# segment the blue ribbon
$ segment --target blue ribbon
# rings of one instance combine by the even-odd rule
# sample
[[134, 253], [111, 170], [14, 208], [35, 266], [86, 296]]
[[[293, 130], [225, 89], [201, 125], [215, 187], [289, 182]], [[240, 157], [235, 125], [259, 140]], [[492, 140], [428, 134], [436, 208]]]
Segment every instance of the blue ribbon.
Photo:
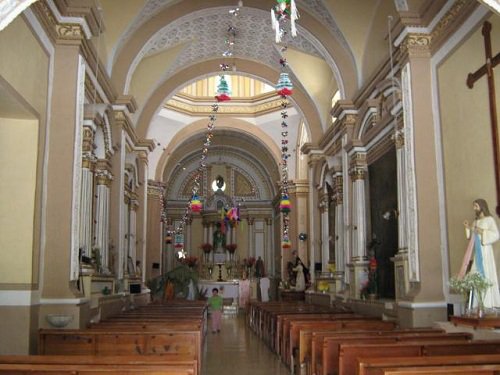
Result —
[[479, 273], [482, 277], [486, 277], [485, 276], [482, 253], [482, 247], [480, 237], [476, 232], [474, 235], [474, 238], [475, 259], [476, 268]]

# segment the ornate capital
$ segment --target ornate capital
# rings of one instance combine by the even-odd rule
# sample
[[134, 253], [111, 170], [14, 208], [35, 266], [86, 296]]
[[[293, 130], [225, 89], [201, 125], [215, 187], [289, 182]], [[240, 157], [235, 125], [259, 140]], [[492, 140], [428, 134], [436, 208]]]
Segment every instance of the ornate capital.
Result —
[[96, 181], [97, 185], [104, 185], [108, 187], [111, 185], [113, 179], [113, 175], [108, 170], [104, 169], [97, 169], [95, 173]]
[[165, 183], [157, 181], [152, 180], [148, 180], [147, 191], [148, 196], [150, 197], [154, 197], [158, 199], [162, 198], [165, 191], [166, 186]]
[[366, 170], [364, 167], [358, 166], [354, 166], [350, 171], [350, 175], [352, 180], [355, 181], [360, 180], [364, 180], [366, 176]]
[[401, 149], [404, 146], [405, 142], [405, 138], [404, 133], [402, 129], [398, 129], [391, 138], [394, 142], [397, 149]]
[[83, 130], [82, 149], [83, 152], [92, 152], [94, 148], [94, 132], [92, 128], [88, 126], [84, 126]]
[[97, 160], [95, 156], [92, 152], [83, 152], [82, 157], [82, 168], [84, 168], [94, 170], [95, 166]]
[[413, 57], [430, 57], [430, 52], [432, 37], [430, 34], [416, 33], [411, 33], [406, 36], [401, 46], [401, 52], [405, 55]]
[[339, 175], [335, 177], [334, 182], [334, 195], [335, 205], [339, 205], [343, 203], [343, 175]]
[[136, 199], [130, 199], [130, 209], [134, 211], [137, 211], [140, 206], [139, 201]]
[[81, 25], [77, 24], [64, 23], [55, 25], [55, 29], [58, 39], [65, 40], [74, 40], [81, 41], [85, 36]]

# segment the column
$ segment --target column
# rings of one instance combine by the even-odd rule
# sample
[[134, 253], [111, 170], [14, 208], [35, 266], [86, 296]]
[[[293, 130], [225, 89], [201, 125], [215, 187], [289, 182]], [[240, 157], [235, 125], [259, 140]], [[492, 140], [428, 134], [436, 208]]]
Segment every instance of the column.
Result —
[[101, 256], [101, 263], [105, 274], [109, 271], [109, 207], [110, 191], [109, 187], [112, 180], [112, 176], [109, 170], [110, 166], [107, 160], [97, 160], [97, 167], [95, 175], [96, 179], [96, 198], [95, 229], [95, 244], [97, 248], [99, 248]]
[[[45, 241], [45, 252], [41, 261], [43, 265], [41, 298], [48, 298], [52, 301], [60, 300], [64, 305], [65, 300], [72, 301], [75, 296], [82, 296], [77, 287], [77, 281], [79, 277], [80, 216], [82, 167], [82, 149], [83, 115], [85, 92], [85, 66], [83, 58], [80, 54], [80, 40], [75, 40], [70, 44], [56, 44], [53, 63], [54, 71], [51, 106], [50, 132], [47, 136], [47, 167]], [[41, 314], [45, 313], [45, 307], [41, 306]]]
[[129, 226], [130, 230], [129, 235], [129, 251], [128, 256], [132, 258], [133, 264], [135, 268], [137, 257], [137, 248], [136, 244], [137, 236], [137, 211], [139, 207], [139, 203], [137, 199], [131, 199], [130, 204], [130, 211]]
[[329, 198], [327, 193], [324, 193], [321, 197], [319, 206], [321, 218], [321, 250], [322, 272], [328, 272], [329, 254], [329, 206]]
[[[143, 266], [143, 271], [146, 275], [146, 280], [160, 275], [160, 270], [167, 270], [167, 257], [165, 253], [169, 251], [168, 246], [165, 242], [165, 232], [163, 226], [168, 224], [161, 221], [163, 204], [162, 203], [165, 184], [162, 182], [152, 180], [148, 180], [147, 187], [147, 211], [148, 215], [146, 245], [147, 249], [146, 256], [146, 262]], [[160, 269], [152, 269], [155, 263], [162, 266]], [[168, 218], [163, 219], [168, 221]]]
[[83, 131], [82, 154], [81, 182], [80, 213], [79, 249], [82, 249], [83, 255], [90, 257], [92, 257], [92, 247], [93, 243], [92, 238], [92, 232], [93, 214], [92, 216], [93, 197], [94, 169], [96, 158], [93, 152], [93, 141], [95, 130], [95, 125], [90, 125], [84, 126]]
[[210, 243], [211, 241], [209, 239], [209, 233], [208, 224], [204, 219], [202, 223], [203, 227], [203, 243]]
[[129, 276], [127, 264], [130, 251], [130, 210], [131, 199], [130, 194], [127, 190], [127, 193], [124, 197], [122, 204], [122, 212], [124, 213], [121, 218], [122, 218], [123, 238], [123, 247], [118, 249], [118, 259], [119, 265], [118, 278], [120, 279], [124, 277]]
[[247, 217], [248, 227], [248, 245], [249, 247], [248, 252], [248, 256], [251, 257], [255, 257], [254, 235], [254, 218]]
[[353, 259], [354, 261], [366, 259], [366, 212], [365, 186], [366, 166], [355, 166], [351, 171], [351, 176], [353, 188], [353, 205], [352, 203], [353, 213], [352, 223], [353, 229]]
[[273, 258], [273, 237], [272, 222], [272, 218], [265, 218], [266, 227], [266, 231], [265, 229], [266, 236], [265, 259], [264, 257], [265, 264], [265, 268], [266, 276], [274, 276], [275, 272]]
[[336, 272], [335, 270], [336, 288], [336, 292], [343, 290], [345, 267], [344, 229], [343, 210], [343, 178], [341, 172], [336, 172], [334, 176], [334, 188], [335, 210], [335, 234], [334, 232], [335, 240], [335, 258]]
[[190, 256], [194, 255], [195, 253], [194, 249], [191, 248], [191, 242], [192, 218], [190, 217], [186, 220], [185, 224], [184, 233], [184, 247]]
[[350, 286], [350, 295], [354, 298], [359, 298], [362, 285], [367, 281], [368, 277], [367, 270], [368, 262], [366, 254], [366, 205], [365, 198], [366, 154], [362, 153], [356, 153], [353, 158], [353, 165], [350, 172], [352, 183], [352, 216], [352, 261], [350, 271], [351, 275]]

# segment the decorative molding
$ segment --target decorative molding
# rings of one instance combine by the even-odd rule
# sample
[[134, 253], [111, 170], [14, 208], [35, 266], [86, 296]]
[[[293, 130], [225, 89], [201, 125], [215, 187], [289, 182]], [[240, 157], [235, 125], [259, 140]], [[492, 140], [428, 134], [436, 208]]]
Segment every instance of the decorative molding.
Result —
[[411, 33], [406, 36], [403, 42], [400, 47], [400, 51], [403, 56], [407, 55], [411, 57], [430, 57], [431, 51], [430, 49], [431, 45], [432, 37], [430, 34], [416, 33]]
[[[276, 94], [272, 97], [263, 102], [262, 101], [255, 104], [242, 103], [241, 105], [224, 104], [224, 106], [219, 106], [218, 115], [224, 114], [228, 114], [242, 116], [259, 116], [281, 110], [282, 99], [276, 99]], [[181, 100], [177, 97], [174, 97], [165, 103], [164, 108], [166, 108], [178, 112], [190, 115], [201, 116], [199, 115], [207, 116], [212, 113], [212, 107], [213, 103], [208, 103], [199, 104], [194, 102], [190, 102], [185, 100]], [[294, 107], [291, 104], [289, 108]]]
[[21, 13], [32, 4], [35, 0], [3, 0], [0, 3], [0, 31], [4, 29], [8, 25]]

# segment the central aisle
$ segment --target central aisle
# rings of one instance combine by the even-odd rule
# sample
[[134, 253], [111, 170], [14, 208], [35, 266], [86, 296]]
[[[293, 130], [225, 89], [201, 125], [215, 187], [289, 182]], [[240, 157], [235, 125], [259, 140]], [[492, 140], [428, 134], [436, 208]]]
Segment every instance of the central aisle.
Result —
[[209, 331], [206, 338], [203, 356], [203, 360], [202, 375], [287, 375], [290, 373], [287, 369], [280, 361], [276, 355], [270, 351], [260, 339], [246, 326], [245, 315], [241, 314], [237, 316], [223, 316], [221, 333], [213, 334], [210, 329], [210, 318], [208, 323]]

